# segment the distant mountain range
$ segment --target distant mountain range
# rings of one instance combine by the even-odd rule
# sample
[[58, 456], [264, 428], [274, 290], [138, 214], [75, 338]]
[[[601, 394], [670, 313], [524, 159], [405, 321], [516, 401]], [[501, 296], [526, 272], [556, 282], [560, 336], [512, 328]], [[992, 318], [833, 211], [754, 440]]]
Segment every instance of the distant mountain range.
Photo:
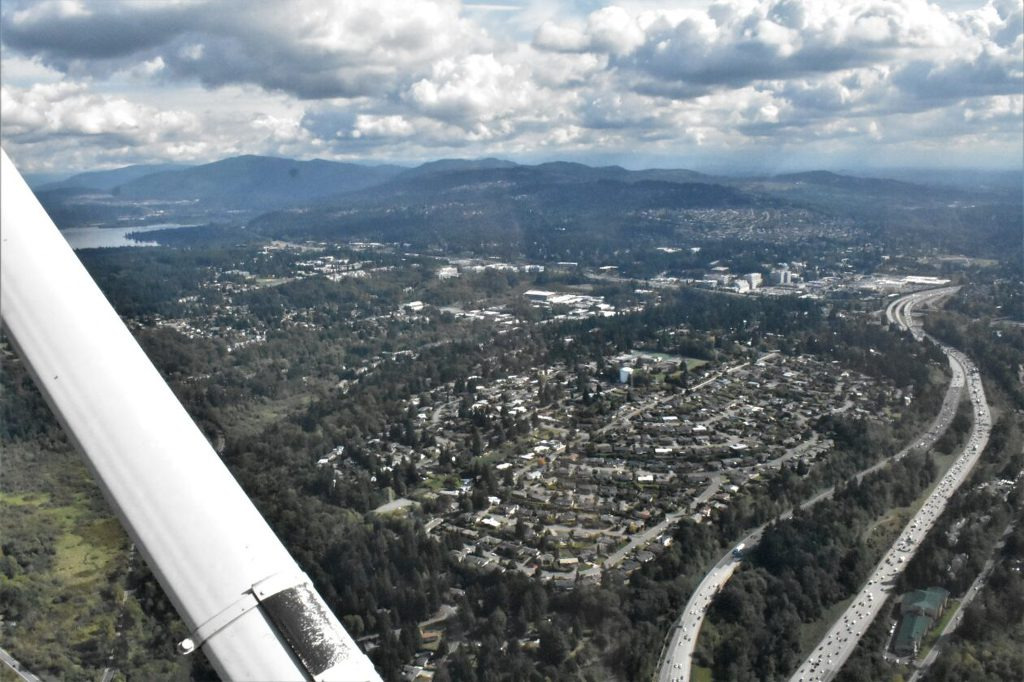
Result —
[[[862, 233], [896, 239], [919, 239], [938, 228], [962, 241], [973, 237], [957, 225], [1012, 224], [988, 217], [1019, 214], [1020, 193], [996, 187], [968, 188], [918, 184], [901, 180], [859, 177], [823, 171], [740, 178], [708, 175], [685, 169], [628, 170], [619, 166], [595, 167], [567, 161], [527, 165], [499, 159], [444, 159], [412, 168], [242, 155], [199, 166], [137, 166], [81, 174], [37, 188], [37, 195], [59, 227], [176, 223], [248, 225], [252, 232], [287, 239], [362, 239], [400, 241], [429, 248], [463, 248], [481, 252], [526, 253], [572, 259], [582, 245], [612, 251], [632, 243], [656, 244], [698, 231], [708, 237], [725, 226], [734, 233], [762, 220], [758, 238], [769, 238], [763, 229], [814, 232], [814, 225], [846, 223]], [[733, 210], [712, 216], [699, 214], [712, 208]], [[786, 212], [786, 219], [766, 217], [779, 211]]]
[[183, 170], [190, 167], [186, 165], [174, 164], [151, 164], [147, 165], [134, 165], [110, 170], [86, 172], [74, 175], [63, 180], [47, 182], [33, 187], [38, 192], [44, 192], [58, 190], [77, 190], [82, 189], [108, 192], [121, 185], [151, 174]]
[[55, 181], [53, 173], [26, 176], [37, 194], [64, 190], [69, 194], [79, 194], [87, 190], [110, 193], [131, 199], [207, 201], [251, 207], [253, 201], [272, 205], [341, 195], [391, 182], [394, 189], [426, 188], [432, 183], [446, 185], [461, 175], [463, 181], [475, 172], [482, 177], [500, 171], [515, 173], [511, 177], [525, 180], [529, 175], [538, 181], [555, 184], [610, 180], [634, 183], [647, 179], [679, 183], [691, 182], [748, 186], [752, 183], [810, 185], [862, 192], [920, 191], [924, 186], [945, 187], [968, 184], [978, 188], [1020, 186], [1021, 172], [907, 170], [871, 177], [816, 171], [760, 176], [716, 176], [685, 169], [652, 169], [632, 171], [618, 166], [595, 167], [573, 162], [550, 162], [531, 166], [494, 158], [470, 160], [446, 159], [429, 162], [412, 168], [393, 165], [369, 165], [318, 160], [304, 161], [274, 157], [243, 155], [201, 165], [163, 164], [134, 165], [116, 169], [86, 172]]
[[194, 201], [231, 208], [254, 209], [270, 209], [354, 191], [382, 183], [404, 170], [397, 166], [367, 166], [318, 160], [306, 161], [254, 156], [241, 156], [199, 166], [144, 175], [115, 187], [112, 191], [122, 199], [176, 201]]
[[[637, 195], [650, 195], [658, 185], [649, 183], [717, 185], [745, 192], [752, 187], [813, 185], [854, 192], [912, 192], [924, 189], [905, 182], [846, 176], [822, 171], [745, 179], [712, 176], [686, 169], [656, 169], [633, 171], [617, 166], [596, 167], [561, 161], [528, 166], [500, 159], [461, 160], [451, 159], [429, 162], [413, 168], [390, 165], [363, 165], [320, 160], [306, 161], [247, 155], [196, 166], [166, 165], [137, 165], [111, 170], [82, 173], [36, 187], [36, 193], [52, 201], [94, 193], [109, 194], [113, 199], [134, 201], [197, 202], [203, 206], [250, 211], [266, 211], [311, 203], [325, 203], [362, 193], [364, 199], [380, 200], [384, 195], [409, 197], [418, 195], [459, 194], [515, 190], [534, 194], [555, 187], [580, 187], [589, 183], [604, 182], [628, 184]], [[660, 185], [659, 195], [671, 194], [674, 188]], [[611, 194], [632, 193], [621, 188]]]

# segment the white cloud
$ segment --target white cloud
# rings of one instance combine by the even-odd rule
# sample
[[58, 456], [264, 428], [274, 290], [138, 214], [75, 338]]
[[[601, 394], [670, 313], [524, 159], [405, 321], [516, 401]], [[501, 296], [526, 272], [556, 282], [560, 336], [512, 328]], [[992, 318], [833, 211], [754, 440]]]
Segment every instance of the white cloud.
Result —
[[0, 133], [6, 150], [27, 162], [27, 170], [85, 168], [97, 165], [85, 159], [107, 160], [120, 159], [125, 163], [165, 160], [203, 161], [239, 153], [258, 153], [306, 156], [313, 141], [299, 118], [285, 115], [255, 114], [245, 111], [200, 111], [152, 106], [122, 97], [95, 93], [86, 83], [63, 82], [23, 88], [5, 85], [0, 88]]
[[416, 131], [411, 122], [401, 115], [388, 115], [384, 116], [361, 114], [356, 117], [352, 135], [358, 138], [402, 138], [412, 136]]
[[37, 140], [49, 135], [107, 136], [130, 144], [143, 142], [160, 133], [198, 132], [194, 115], [188, 112], [160, 111], [142, 107], [126, 99], [91, 94], [84, 84], [65, 83], [38, 85], [26, 90], [3, 87], [3, 126], [5, 138], [18, 142]]
[[1024, 96], [1020, 95], [1012, 96], [998, 96], [975, 100], [970, 104], [965, 106], [963, 110], [964, 120], [969, 123], [982, 121], [987, 122], [996, 122], [1001, 121], [1020, 122], [1024, 116]]
[[617, 55], [630, 53], [645, 42], [645, 34], [632, 16], [620, 7], [613, 6], [604, 8], [593, 13], [588, 17], [586, 33], [590, 36], [590, 47], [593, 51], [606, 52]]
[[341, 3], [325, 3], [318, 0], [293, 0], [289, 2], [230, 2], [157, 3], [107, 0], [76, 4], [80, 11], [61, 10], [62, 5], [30, 5], [3, 13], [3, 39], [6, 46], [37, 56], [44, 63], [76, 75], [105, 76], [124, 67], [124, 63], [160, 57], [173, 77], [194, 78], [212, 87], [233, 83], [249, 83], [307, 98], [346, 97], [385, 92], [402, 80], [424, 72], [434, 60], [487, 44], [486, 35], [471, 22], [461, 17], [458, 3], [445, 0], [394, 0], [383, 5], [372, 0], [351, 0]]
[[533, 44], [540, 49], [562, 52], [600, 52], [618, 55], [631, 53], [645, 41], [645, 34], [637, 19], [621, 7], [609, 6], [596, 11], [589, 15], [584, 25], [560, 24], [550, 20], [545, 21], [536, 31], [533, 38]]
[[500, 62], [493, 54], [473, 54], [460, 59], [444, 59], [435, 63], [431, 75], [412, 84], [403, 97], [419, 113], [446, 122], [461, 126], [479, 139], [507, 135], [513, 131], [519, 118], [528, 119], [537, 117], [540, 94], [528, 73], [512, 64]]
[[[470, 155], [609, 148], [684, 154], [696, 145], [724, 151], [861, 139], [866, 148], [950, 136], [1006, 140], [1021, 136], [1020, 93], [1024, 85], [1022, 11], [1019, 0], [995, 0], [957, 13], [923, 0], [726, 0], [722, 2], [627, 0], [582, 14], [572, 6], [534, 1], [497, 9], [467, 8], [455, 0], [241, 2], [94, 0], [43, 2], [6, 0], [1, 10], [5, 145], [34, 150], [40, 164], [89, 155], [71, 150], [74, 140], [101, 156], [201, 158], [241, 152], [310, 155], [416, 157], [448, 152]], [[1020, 141], [1003, 148], [1002, 159], [1020, 153]]]
[[538, 28], [534, 38], [534, 44], [541, 49], [562, 52], [581, 52], [587, 50], [590, 43], [588, 36], [581, 30], [571, 26], [559, 25], [550, 20], [545, 22]]
[[21, 25], [44, 21], [58, 20], [73, 17], [80, 17], [89, 16], [90, 12], [84, 3], [79, 0], [49, 0], [32, 5], [14, 12], [11, 19], [15, 25]]
[[28, 58], [11, 54], [9, 50], [0, 51], [0, 63], [3, 67], [0, 71], [0, 76], [5, 84], [11, 84], [23, 87], [29, 87], [34, 84], [59, 82], [64, 78], [62, 73], [45, 65], [35, 58]]

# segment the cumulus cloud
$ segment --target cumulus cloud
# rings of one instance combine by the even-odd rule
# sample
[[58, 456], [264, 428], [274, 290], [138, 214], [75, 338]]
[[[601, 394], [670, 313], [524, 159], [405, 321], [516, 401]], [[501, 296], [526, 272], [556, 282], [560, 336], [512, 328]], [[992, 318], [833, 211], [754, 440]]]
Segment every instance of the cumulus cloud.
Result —
[[870, 65], [911, 63], [894, 77], [894, 85], [910, 92], [965, 92], [967, 96], [1005, 93], [1020, 90], [1020, 4], [1001, 1], [960, 17], [923, 0], [876, 0], [859, 4], [837, 0], [768, 0], [760, 2], [714, 5], [706, 11], [667, 12], [659, 10], [642, 12], [633, 18], [620, 8], [606, 8], [591, 14], [583, 28], [545, 24], [533, 38], [538, 49], [609, 54], [611, 66], [625, 74], [620, 84], [638, 91], [673, 98], [693, 97], [717, 88], [737, 88], [756, 82], [811, 77]]
[[964, 107], [963, 114], [965, 121], [970, 122], [981, 121], [990, 122], [1003, 121], [1019, 123], [1024, 115], [1024, 95], [1016, 95], [1014, 96], [998, 96], [977, 100]]
[[105, 75], [125, 67], [125, 63], [159, 58], [166, 67], [166, 75], [196, 79], [211, 87], [235, 83], [249, 83], [304, 98], [352, 97], [370, 93], [382, 94], [397, 79], [427, 67], [434, 59], [486, 42], [485, 34], [460, 15], [458, 3], [444, 0], [396, 0], [384, 6], [371, 0], [354, 0], [341, 3], [324, 3], [317, 0], [295, 0], [287, 3], [234, 1], [165, 3], [110, 0], [88, 3], [61, 0], [5, 9], [2, 20], [3, 43], [9, 48], [36, 56], [46, 64], [76, 75]]
[[[668, 9], [652, 0], [625, 0], [582, 15], [566, 5], [553, 12], [536, 2], [519, 11], [472, 12], [455, 0], [243, 2], [239, 0], [5, 0], [0, 11], [0, 37], [5, 65], [3, 143], [40, 148], [61, 138], [65, 154], [75, 139], [99, 152], [195, 158], [245, 152], [309, 155], [414, 157], [443, 153], [481, 155], [563, 149], [684, 150], [696, 146], [727, 151], [749, 146], [847, 140], [879, 145], [950, 135], [1003, 140], [1020, 134], [1020, 94], [1024, 86], [1022, 10], [1019, 0], [980, 0], [976, 10], [952, 12], [926, 0], [729, 0], [709, 4], [681, 2]], [[186, 88], [216, 90], [211, 97], [170, 97], [165, 109], [157, 93], [183, 92]]]
[[539, 27], [534, 37], [534, 44], [542, 49], [560, 52], [585, 52], [590, 44], [588, 36], [581, 30], [571, 26], [562, 26], [548, 20]]
[[131, 163], [160, 160], [201, 161], [242, 153], [256, 153], [306, 156], [314, 140], [302, 126], [301, 118], [239, 111], [217, 112], [153, 106], [122, 97], [96, 93], [86, 83], [66, 81], [23, 88], [6, 84], [0, 87], [0, 131], [4, 146], [12, 155], [30, 160], [29, 169], [87, 168], [110, 163]]
[[584, 26], [580, 28], [570, 25], [560, 25], [552, 21], [545, 21], [535, 33], [533, 43], [540, 49], [565, 52], [601, 52], [618, 55], [630, 53], [645, 41], [645, 35], [637, 20], [621, 7], [609, 6], [596, 11], [590, 14]]
[[39, 85], [26, 90], [4, 87], [0, 90], [2, 96], [2, 124], [5, 137], [19, 143], [32, 142], [54, 135], [67, 136], [89, 136], [109, 139], [110, 143], [129, 144], [151, 143], [163, 137], [199, 132], [195, 116], [188, 111], [164, 111], [140, 106], [126, 99], [94, 95], [82, 84], [61, 83], [49, 85]]
[[388, 156], [394, 156], [395, 145], [404, 145], [408, 140], [427, 145], [447, 139], [456, 135], [457, 126], [450, 126], [451, 132], [446, 132], [446, 125], [442, 122], [423, 116], [407, 113], [360, 112], [334, 106], [328, 105], [313, 108], [303, 116], [299, 124], [306, 134], [334, 152], [363, 153], [378, 146], [387, 146], [391, 148]]
[[974, 57], [962, 58], [958, 57], [947, 61], [914, 60], [898, 68], [894, 73], [892, 83], [906, 94], [921, 100], [953, 101], [968, 98], [1020, 92], [1022, 83], [1022, 67], [1019, 56], [1005, 51], [995, 52], [986, 49]]
[[430, 116], [471, 126], [510, 118], [529, 109], [536, 90], [530, 79], [519, 73], [515, 66], [501, 62], [492, 54], [474, 54], [461, 59], [443, 59], [434, 64], [431, 75], [412, 84], [404, 96], [417, 111]]

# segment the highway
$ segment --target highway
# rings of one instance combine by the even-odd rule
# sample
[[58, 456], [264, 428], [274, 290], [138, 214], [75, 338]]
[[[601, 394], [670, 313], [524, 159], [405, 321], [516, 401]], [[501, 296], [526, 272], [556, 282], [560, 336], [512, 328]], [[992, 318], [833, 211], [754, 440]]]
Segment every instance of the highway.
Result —
[[[733, 555], [730, 549], [705, 576], [692, 595], [679, 618], [675, 621], [662, 654], [656, 679], [660, 682], [690, 682], [692, 658], [707, 605], [712, 597], [727, 583], [740, 563]], [[859, 472], [854, 478], [858, 480], [890, 463], [901, 459], [912, 450], [918, 448], [929, 449], [946, 430], [954, 417], [966, 380], [966, 373], [962, 364], [952, 354], [948, 353], [952, 376], [940, 412], [926, 431], [890, 459], [885, 459]], [[903, 297], [890, 304], [885, 312], [890, 323], [899, 324], [919, 338], [912, 324], [913, 306], [921, 302], [954, 292], [957, 288], [946, 288]], [[748, 550], [759, 542], [766, 524], [753, 531], [740, 541]], [[829, 488], [802, 504], [801, 508], [806, 509], [831, 496], [835, 488]], [[778, 521], [788, 518], [793, 514], [791, 509], [779, 516]]]
[[[702, 625], [707, 606], [712, 596], [720, 590], [732, 576], [740, 562], [729, 549], [719, 560], [694, 591], [682, 614], [674, 625], [664, 652], [656, 679], [662, 682], [688, 682], [697, 635]], [[893, 461], [898, 461], [915, 448], [929, 448], [943, 434], [955, 414], [957, 405], [962, 394], [963, 375], [960, 365], [955, 364], [954, 378], [947, 390], [942, 409], [928, 430], [891, 458], [883, 460], [855, 474], [854, 479], [859, 480]], [[748, 550], [760, 541], [762, 533], [768, 524], [764, 524], [745, 536], [740, 542]], [[800, 505], [801, 509], [807, 509], [832, 496], [834, 486], [819, 493]], [[775, 520], [785, 520], [792, 516], [792, 509], [778, 516]]]
[[[683, 613], [674, 625], [656, 679], [660, 682], [685, 682], [689, 680], [692, 657], [697, 637], [706, 611], [710, 602], [721, 586], [727, 582], [741, 562], [730, 550], [715, 565], [700, 583], [688, 602]], [[758, 538], [761, 529], [757, 530]]]
[[985, 582], [995, 565], [997, 557], [1004, 546], [1007, 538], [1013, 531], [1013, 521], [1007, 527], [997, 543], [985, 565], [963, 597], [958, 607], [957, 613], [949, 620], [933, 647], [923, 661], [919, 665], [907, 682], [915, 682], [921, 678], [936, 659], [961, 622], [967, 608], [973, 600], [981, 591]]
[[954, 286], [918, 292], [901, 297], [890, 303], [886, 309], [886, 319], [891, 324], [896, 324], [910, 331], [916, 340], [922, 340], [925, 336], [923, 330], [913, 321], [913, 308], [922, 303], [933, 302], [941, 298], [956, 293], [960, 287]]
[[9, 668], [17, 675], [19, 679], [25, 682], [41, 682], [40, 678], [28, 671], [24, 669], [20, 663], [4, 649], [0, 648], [0, 661]]
[[[973, 425], [965, 446], [918, 512], [914, 515], [875, 568], [869, 579], [811, 654], [790, 678], [790, 682], [826, 682], [832, 679], [841, 668], [893, 589], [894, 583], [944, 509], [949, 499], [968, 476], [987, 443], [991, 428], [991, 418], [979, 374], [971, 361], [956, 349], [940, 345], [949, 358], [961, 366], [974, 413]], [[887, 318], [909, 328], [917, 339], [923, 338], [923, 332], [913, 324], [912, 314], [915, 305], [948, 293], [948, 289], [913, 294], [894, 302], [887, 310]]]

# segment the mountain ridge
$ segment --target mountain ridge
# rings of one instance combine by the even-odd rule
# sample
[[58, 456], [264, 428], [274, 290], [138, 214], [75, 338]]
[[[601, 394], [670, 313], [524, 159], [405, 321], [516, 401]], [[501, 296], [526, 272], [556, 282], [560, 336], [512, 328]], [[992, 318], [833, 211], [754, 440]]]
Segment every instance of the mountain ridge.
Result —
[[275, 208], [283, 204], [312, 200], [325, 196], [358, 190], [384, 181], [402, 171], [398, 166], [367, 166], [316, 159], [305, 161], [276, 157], [242, 155], [182, 170], [161, 172], [144, 176], [115, 187], [111, 192], [123, 199], [197, 200], [226, 206], [254, 209]]
[[38, 192], [52, 191], [64, 189], [88, 189], [102, 191], [110, 191], [119, 185], [154, 173], [171, 171], [184, 170], [192, 166], [181, 164], [172, 164], [139, 164], [105, 170], [89, 171], [75, 174], [60, 180], [43, 183], [33, 188]]

